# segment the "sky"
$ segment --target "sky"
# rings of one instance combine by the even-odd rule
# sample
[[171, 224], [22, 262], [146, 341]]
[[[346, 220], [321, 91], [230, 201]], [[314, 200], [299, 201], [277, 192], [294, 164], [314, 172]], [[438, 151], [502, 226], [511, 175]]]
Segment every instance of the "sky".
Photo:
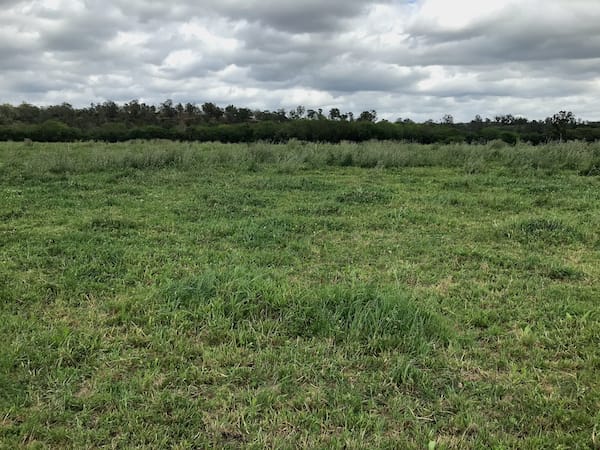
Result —
[[338, 108], [343, 112], [376, 109], [379, 118], [440, 121], [446, 113], [460, 121], [506, 114], [541, 120], [561, 110], [571, 111], [582, 120], [600, 120], [600, 0], [201, 0], [42, 0], [34, 1], [0, 0], [0, 103], [49, 105], [67, 102], [77, 107], [111, 100], [121, 103], [135, 99], [156, 105], [168, 99], [178, 102], [229, 104], [263, 110], [291, 109], [301, 104], [307, 108]]

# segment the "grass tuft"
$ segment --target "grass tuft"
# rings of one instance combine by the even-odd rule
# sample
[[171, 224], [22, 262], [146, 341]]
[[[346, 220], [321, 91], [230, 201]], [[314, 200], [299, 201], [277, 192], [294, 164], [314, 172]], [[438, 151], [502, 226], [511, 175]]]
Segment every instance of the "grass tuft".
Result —
[[511, 226], [507, 234], [511, 238], [525, 244], [538, 242], [556, 245], [578, 242], [582, 240], [582, 234], [575, 228], [565, 224], [561, 221], [557, 219], [539, 218], [534, 218], [521, 221]]
[[342, 193], [336, 197], [336, 200], [341, 203], [350, 204], [382, 204], [390, 202], [391, 197], [390, 193], [384, 191], [371, 189], [359, 188], [354, 190]]
[[127, 219], [115, 218], [97, 218], [90, 221], [87, 228], [93, 230], [107, 230], [112, 231], [134, 229], [137, 227], [137, 224], [133, 221]]
[[431, 341], [448, 342], [450, 338], [450, 331], [439, 317], [419, 306], [404, 294], [381, 293], [371, 285], [353, 285], [343, 287], [335, 286], [322, 288], [316, 298], [306, 300], [287, 310], [286, 317], [296, 334], [311, 337], [332, 337], [342, 342], [355, 341], [365, 345], [369, 350], [379, 352], [393, 348], [407, 354], [421, 354]]
[[371, 285], [325, 286], [308, 294], [289, 286], [281, 288], [281, 282], [252, 272], [239, 272], [227, 273], [208, 271], [194, 278], [170, 283], [165, 288], [159, 302], [175, 311], [188, 312], [200, 327], [209, 327], [214, 323], [228, 323], [234, 328], [258, 321], [270, 319], [276, 321], [277, 332], [287, 337], [320, 338], [332, 338], [341, 343], [355, 343], [375, 352], [393, 349], [411, 355], [423, 354], [430, 342], [448, 343], [451, 337], [450, 330], [439, 316], [419, 306], [404, 294], [381, 293]]

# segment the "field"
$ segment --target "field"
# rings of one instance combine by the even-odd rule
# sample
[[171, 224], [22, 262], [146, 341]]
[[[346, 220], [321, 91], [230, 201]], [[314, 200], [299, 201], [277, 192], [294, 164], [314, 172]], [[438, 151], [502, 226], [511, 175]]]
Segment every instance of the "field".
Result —
[[284, 145], [188, 144], [156, 141], [118, 144], [83, 143], [67, 144], [0, 143], [0, 336], [0, 448], [295, 448], [600, 448], [600, 144], [488, 145], [425, 146], [386, 142], [331, 145], [294, 142]]

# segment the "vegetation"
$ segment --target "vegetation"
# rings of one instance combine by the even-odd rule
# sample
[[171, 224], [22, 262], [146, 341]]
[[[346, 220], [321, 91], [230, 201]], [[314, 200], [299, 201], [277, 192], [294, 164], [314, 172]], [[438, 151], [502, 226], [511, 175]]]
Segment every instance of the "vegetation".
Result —
[[85, 143], [63, 144], [1, 143], [0, 153], [0, 331], [7, 341], [0, 348], [0, 442], [4, 448], [95, 447], [202, 448], [206, 447], [435, 448], [586, 448], [598, 446], [600, 423], [600, 267], [598, 263], [600, 248], [600, 145], [575, 142], [536, 146], [495, 142], [484, 145], [421, 145], [384, 142], [329, 144], [304, 143], [236, 145], [139, 141], [117, 144]]
[[44, 142], [56, 142], [94, 140], [114, 142], [135, 139], [165, 139], [208, 142], [217, 141], [233, 143], [262, 141], [285, 142], [291, 139], [306, 141], [337, 143], [343, 141], [364, 142], [372, 139], [387, 140], [401, 140], [418, 143], [485, 143], [497, 139], [513, 145], [519, 141], [539, 144], [554, 141], [581, 140], [592, 142], [600, 139], [600, 122], [584, 122], [576, 119], [572, 112], [562, 111], [541, 121], [517, 117], [509, 114], [483, 119], [479, 115], [467, 123], [455, 123], [451, 115], [446, 114], [439, 123], [430, 120], [423, 123], [416, 123], [409, 119], [397, 119], [394, 123], [384, 120], [377, 121], [377, 111], [364, 111], [355, 117], [352, 112], [343, 113], [337, 108], [332, 108], [327, 115], [321, 110], [308, 110], [302, 106], [290, 111], [256, 111], [231, 105], [222, 108], [212, 103], [175, 105], [169, 99], [157, 107], [134, 101], [121, 105], [111, 102], [93, 104], [88, 108], [77, 109], [68, 104], [39, 107], [25, 103], [18, 106], [0, 105], [0, 141], [21, 141], [25, 139]]

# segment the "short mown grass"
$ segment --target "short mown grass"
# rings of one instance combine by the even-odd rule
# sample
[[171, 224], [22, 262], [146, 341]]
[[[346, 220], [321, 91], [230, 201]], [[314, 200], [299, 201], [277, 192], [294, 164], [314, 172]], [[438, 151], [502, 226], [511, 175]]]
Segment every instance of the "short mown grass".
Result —
[[511, 147], [503, 144], [431, 146], [384, 142], [333, 145], [308, 143], [234, 145], [157, 142], [0, 145], [0, 331], [6, 342], [0, 348], [0, 448], [294, 448], [595, 448], [600, 437], [600, 178], [591, 170], [600, 158], [599, 145], [575, 143]]

